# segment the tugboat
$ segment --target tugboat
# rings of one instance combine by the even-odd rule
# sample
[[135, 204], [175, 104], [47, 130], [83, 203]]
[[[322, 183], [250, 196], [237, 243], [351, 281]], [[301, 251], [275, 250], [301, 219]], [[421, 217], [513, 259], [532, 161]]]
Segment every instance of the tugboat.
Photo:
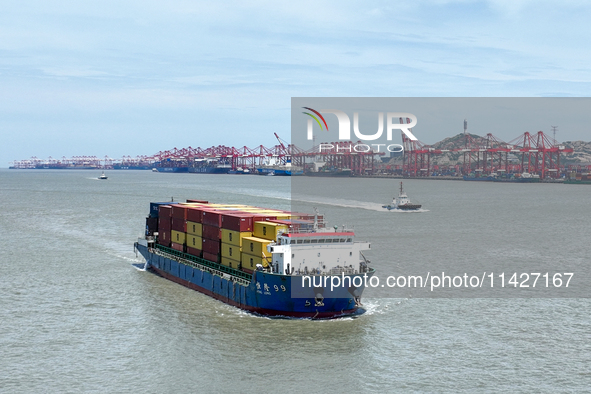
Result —
[[103, 180], [105, 180], [109, 178], [104, 174], [104, 170], [101, 175], [98, 178], [98, 179]]
[[384, 208], [391, 210], [403, 210], [408, 211], [421, 209], [422, 205], [416, 204], [412, 204], [407, 195], [403, 190], [402, 182], [400, 182], [400, 189], [399, 196], [394, 198], [393, 199], [391, 204], [382, 206]]

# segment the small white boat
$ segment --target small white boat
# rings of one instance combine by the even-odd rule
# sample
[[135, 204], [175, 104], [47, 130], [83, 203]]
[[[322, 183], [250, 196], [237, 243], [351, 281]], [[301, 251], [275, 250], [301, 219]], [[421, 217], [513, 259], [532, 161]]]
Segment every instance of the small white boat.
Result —
[[104, 170], [101, 175], [98, 178], [98, 179], [103, 180], [105, 180], [109, 178], [104, 174]]
[[391, 210], [395, 209], [399, 210], [403, 210], [407, 211], [420, 209], [423, 206], [419, 204], [413, 204], [408, 197], [403, 191], [402, 182], [400, 182], [400, 189], [398, 197], [394, 197], [391, 204], [382, 206], [384, 208]]

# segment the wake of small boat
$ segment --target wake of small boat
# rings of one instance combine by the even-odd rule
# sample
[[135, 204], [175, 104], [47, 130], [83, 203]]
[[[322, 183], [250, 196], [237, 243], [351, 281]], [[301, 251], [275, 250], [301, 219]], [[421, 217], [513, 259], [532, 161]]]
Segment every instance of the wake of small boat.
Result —
[[350, 208], [356, 208], [369, 210], [374, 211], [383, 211], [382, 205], [376, 203], [352, 200], [329, 198], [317, 197], [298, 195], [292, 195], [292, 200], [297, 201], [314, 204], [334, 206]]

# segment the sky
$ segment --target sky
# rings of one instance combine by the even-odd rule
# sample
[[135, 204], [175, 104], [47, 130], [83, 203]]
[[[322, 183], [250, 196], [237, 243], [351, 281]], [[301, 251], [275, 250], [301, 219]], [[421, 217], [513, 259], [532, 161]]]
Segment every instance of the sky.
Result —
[[[92, 2], [45, 0], [3, 2], [0, 11], [0, 167], [7, 167], [12, 160], [85, 155], [116, 158], [152, 154], [162, 150], [187, 147], [276, 145], [275, 132], [286, 141], [290, 139], [291, 97], [586, 97], [591, 87], [590, 5], [587, 1], [463, 0], [277, 2], [279, 1], [211, 2], [176, 0], [108, 1]], [[583, 128], [562, 127], [558, 118], [558, 140], [591, 140], [590, 134]], [[430, 144], [450, 136], [445, 128], [421, 131], [421, 141]], [[511, 139], [520, 133], [512, 132], [503, 138]]]

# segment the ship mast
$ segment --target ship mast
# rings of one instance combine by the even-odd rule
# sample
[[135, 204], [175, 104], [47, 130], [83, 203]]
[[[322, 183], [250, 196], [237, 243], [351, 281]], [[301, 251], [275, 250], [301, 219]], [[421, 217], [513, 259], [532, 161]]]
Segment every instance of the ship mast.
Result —
[[314, 225], [313, 223], [314, 232], [317, 232], [318, 230], [318, 211], [317, 207], [314, 207]]

